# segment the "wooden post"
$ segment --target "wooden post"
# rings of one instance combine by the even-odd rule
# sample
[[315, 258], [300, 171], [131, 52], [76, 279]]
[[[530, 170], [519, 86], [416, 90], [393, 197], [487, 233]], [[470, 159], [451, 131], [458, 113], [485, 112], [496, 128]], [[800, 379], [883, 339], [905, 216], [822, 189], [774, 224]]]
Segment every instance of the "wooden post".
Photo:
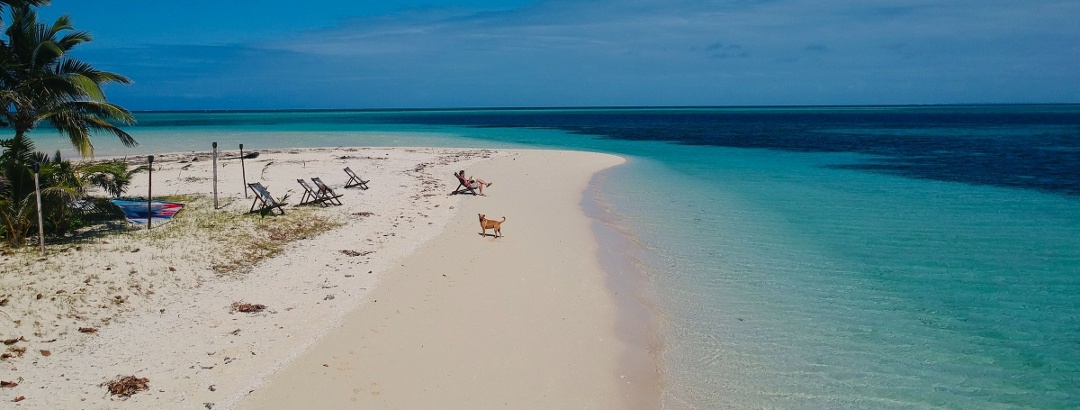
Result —
[[243, 144], [239, 144], [241, 164], [242, 168], [242, 175], [243, 183], [242, 190], [244, 194], [246, 200], [248, 197], [248, 190], [246, 182], [246, 174], [244, 160], [244, 154], [243, 150], [244, 146]]
[[150, 230], [152, 223], [152, 178], [153, 164], [154, 156], [150, 154], [147, 158], [149, 166], [148, 196], [147, 201], [147, 229]]
[[212, 156], [213, 176], [213, 191], [214, 209], [219, 209], [218, 194], [218, 182], [217, 159], [217, 142], [212, 142], [213, 152]]
[[45, 256], [44, 234], [43, 223], [41, 199], [39, 183], [39, 178], [40, 164], [36, 162], [33, 165], [36, 197], [39, 234], [39, 239], [41, 256]]

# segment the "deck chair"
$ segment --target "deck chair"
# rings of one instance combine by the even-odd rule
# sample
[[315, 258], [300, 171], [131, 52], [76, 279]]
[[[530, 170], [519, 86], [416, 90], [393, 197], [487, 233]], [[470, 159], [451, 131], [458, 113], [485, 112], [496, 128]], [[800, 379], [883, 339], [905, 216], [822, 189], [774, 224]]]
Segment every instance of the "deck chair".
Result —
[[344, 186], [346, 188], [354, 187], [355, 186], [365, 190], [369, 189], [368, 188], [367, 184], [370, 180], [362, 180], [349, 166], [344, 168], [345, 173], [349, 176], [349, 179]]
[[298, 205], [318, 204], [324, 207], [329, 206], [327, 203], [327, 198], [321, 195], [318, 190], [314, 189], [304, 179], [297, 179], [297, 181], [303, 188], [305, 192], [302, 196], [300, 203]]
[[339, 199], [342, 195], [336, 193], [318, 177], [314, 177], [310, 179], [315, 183], [318, 188], [317, 194], [324, 198], [324, 201], [337, 205], [343, 205]]
[[273, 214], [275, 207], [282, 215], [286, 214], [282, 207], [288, 204], [284, 203], [280, 203], [275, 200], [261, 183], [256, 182], [254, 183], [248, 183], [248, 187], [254, 192], [255, 198], [249, 211], [249, 213], [269, 211], [268, 213]]
[[454, 177], [458, 180], [459, 184], [449, 195], [462, 194], [468, 194], [477, 195], [477, 192], [470, 186], [466, 180], [457, 173], [453, 173]]

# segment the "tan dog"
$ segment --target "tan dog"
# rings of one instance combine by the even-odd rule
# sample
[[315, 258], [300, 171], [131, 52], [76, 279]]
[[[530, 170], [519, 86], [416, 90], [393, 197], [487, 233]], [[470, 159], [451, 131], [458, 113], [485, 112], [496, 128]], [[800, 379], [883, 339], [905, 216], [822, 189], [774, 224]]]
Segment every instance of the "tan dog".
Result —
[[506, 221], [506, 217], [504, 216], [501, 221], [490, 220], [486, 218], [484, 214], [478, 214], [481, 227], [482, 227], [482, 236], [486, 236], [486, 229], [492, 229], [496, 238], [501, 234], [501, 224]]

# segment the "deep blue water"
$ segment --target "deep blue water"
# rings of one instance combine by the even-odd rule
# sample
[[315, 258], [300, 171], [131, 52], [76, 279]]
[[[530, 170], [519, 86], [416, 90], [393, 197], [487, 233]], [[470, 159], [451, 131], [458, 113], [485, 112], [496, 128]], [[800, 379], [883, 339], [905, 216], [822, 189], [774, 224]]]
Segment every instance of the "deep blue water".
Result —
[[[688, 108], [184, 113], [140, 113], [132, 133], [143, 145], [128, 150], [109, 140], [97, 141], [100, 155], [127, 155], [209, 149], [210, 140], [231, 148], [242, 142], [249, 149], [345, 145], [564, 148], [609, 152], [627, 156], [631, 162], [606, 173], [595, 200], [613, 215], [607, 222], [634, 237], [634, 257], [647, 274], [662, 324], [665, 408], [1080, 408], [1080, 105], [992, 106]], [[63, 148], [64, 142], [38, 132], [39, 149]]]
[[458, 112], [427, 113], [407, 116], [387, 115], [375, 120], [393, 123], [407, 120], [413, 123], [483, 127], [554, 128], [574, 133], [630, 141], [662, 141], [680, 144], [809, 152], [849, 152], [877, 156], [875, 160], [846, 167], [920, 178], [1033, 189], [1080, 195], [1080, 148], [1076, 139], [1080, 134], [1080, 110], [1075, 106], [926, 106], [922, 107], [802, 107], [719, 109], [560, 110], [556, 111], [504, 111], [496, 115], [463, 115]]

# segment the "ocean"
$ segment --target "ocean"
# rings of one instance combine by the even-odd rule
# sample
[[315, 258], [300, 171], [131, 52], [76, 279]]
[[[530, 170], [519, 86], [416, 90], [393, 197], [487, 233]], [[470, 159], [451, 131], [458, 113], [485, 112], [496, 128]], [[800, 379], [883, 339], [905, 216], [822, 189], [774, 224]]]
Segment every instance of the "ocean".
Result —
[[[210, 149], [211, 141], [228, 150], [329, 146], [418, 146], [575, 149], [620, 154], [630, 161], [597, 177], [586, 201], [599, 226], [626, 237], [617, 254], [641, 272], [612, 274], [643, 277], [641, 293], [655, 316], [664, 386], [663, 409], [806, 408], [922, 409], [927, 408], [1080, 408], [1080, 105], [935, 106], [520, 109], [135, 113], [139, 124], [127, 129], [142, 145], [126, 149], [106, 135], [96, 137], [97, 155], [123, 156]], [[64, 140], [41, 129], [32, 135], [40, 150], [74, 155]]]

